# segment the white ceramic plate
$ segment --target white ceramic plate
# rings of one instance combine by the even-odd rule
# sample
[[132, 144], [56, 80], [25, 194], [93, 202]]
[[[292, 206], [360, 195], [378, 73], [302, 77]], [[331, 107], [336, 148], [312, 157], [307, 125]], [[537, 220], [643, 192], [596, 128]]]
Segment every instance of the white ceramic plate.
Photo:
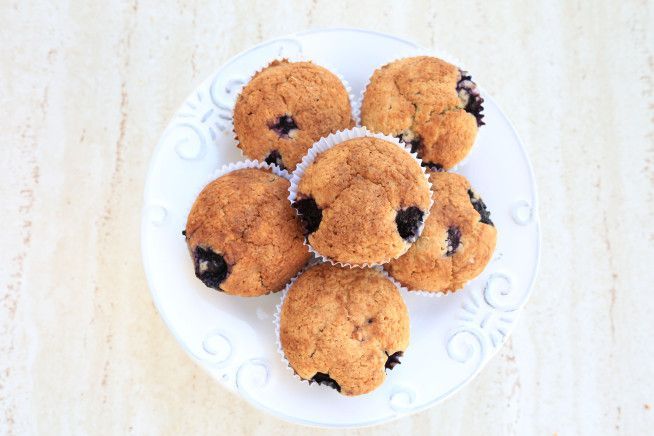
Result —
[[153, 155], [147, 177], [142, 218], [142, 255], [149, 286], [157, 309], [182, 347], [225, 388], [236, 392], [256, 406], [283, 419], [302, 424], [327, 427], [357, 427], [380, 423], [429, 407], [451, 395], [473, 378], [504, 342], [529, 295], [539, 260], [539, 232], [536, 192], [531, 166], [515, 130], [489, 95], [484, 93], [486, 126], [480, 129], [475, 149], [458, 171], [468, 177], [487, 205], [499, 232], [496, 254], [484, 273], [460, 292], [439, 298], [406, 295], [411, 321], [411, 343], [400, 365], [388, 373], [387, 381], [371, 394], [347, 399], [328, 387], [300, 383], [282, 363], [276, 350], [273, 317], [280, 294], [248, 299], [212, 291], [196, 279], [182, 232], [191, 203], [213, 170], [241, 158], [231, 133], [231, 112], [236, 90], [266, 58], [301, 55], [335, 67], [349, 82], [357, 96], [375, 68], [394, 58], [425, 53], [425, 49], [403, 39], [379, 33], [350, 29], [329, 29], [301, 33], [263, 43], [230, 59], [188, 97], [165, 131]]

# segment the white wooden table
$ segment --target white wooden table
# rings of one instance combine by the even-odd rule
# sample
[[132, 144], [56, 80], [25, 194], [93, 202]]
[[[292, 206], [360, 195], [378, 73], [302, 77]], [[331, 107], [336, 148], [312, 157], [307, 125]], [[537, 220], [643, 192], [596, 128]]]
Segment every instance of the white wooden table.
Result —
[[186, 357], [154, 310], [140, 262], [139, 229], [142, 192], [147, 162], [163, 127], [189, 92], [228, 57], [264, 39], [314, 27], [355, 26], [395, 33], [452, 53], [461, 58], [512, 119], [526, 143], [538, 180], [543, 241], [542, 263], [534, 294], [509, 342], [474, 382], [443, 404], [422, 413], [357, 433], [508, 434], [644, 434], [654, 428], [654, 260], [654, 5], [643, 1], [530, 1], [501, 6], [490, 2], [397, 2], [385, 7], [374, 1], [257, 2], [81, 1], [47, 2], [4, 0], [0, 6], [0, 198], [2, 202], [0, 248], [0, 433], [83, 434], [306, 434], [307, 429], [278, 421], [224, 390]]

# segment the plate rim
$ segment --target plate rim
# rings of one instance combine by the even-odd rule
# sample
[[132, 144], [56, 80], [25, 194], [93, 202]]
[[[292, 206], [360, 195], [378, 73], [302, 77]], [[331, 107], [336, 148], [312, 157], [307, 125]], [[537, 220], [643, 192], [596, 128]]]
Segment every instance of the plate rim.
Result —
[[[184, 350], [188, 357], [225, 390], [243, 399], [254, 408], [284, 421], [312, 428], [347, 429], [365, 428], [383, 424], [424, 411], [442, 402], [461, 390], [476, 378], [479, 374], [504, 346], [506, 341], [511, 335], [522, 314], [522, 310], [531, 297], [536, 279], [539, 275], [542, 252], [542, 236], [539, 209], [538, 187], [533, 166], [525, 148], [525, 144], [515, 127], [513, 122], [490, 94], [484, 92], [484, 98], [491, 101], [506, 122], [519, 147], [522, 158], [527, 165], [528, 174], [532, 189], [533, 202], [532, 207], [532, 219], [536, 229], [536, 255], [532, 278], [527, 287], [524, 300], [518, 305], [516, 318], [508, 328], [506, 337], [501, 345], [487, 353], [485, 358], [469, 376], [446, 392], [409, 411], [396, 413], [392, 416], [361, 423], [336, 424], [332, 425], [314, 422], [275, 411], [267, 408], [258, 402], [241, 394], [237, 388], [235, 392], [215, 377], [194, 354], [176, 332], [156, 296], [151, 278], [152, 272], [148, 266], [145, 239], [147, 220], [147, 200], [150, 189], [151, 177], [157, 156], [162, 149], [166, 130], [171, 124], [179, 110], [179, 106], [168, 119], [150, 155], [143, 191], [141, 212], [140, 243], [141, 261], [149, 291], [156, 311], [178, 344]], [[363, 33], [392, 39], [418, 49], [430, 50], [405, 37], [368, 29], [338, 26], [340, 27], [320, 27], [286, 34], [265, 40], [230, 57], [219, 65], [211, 74], [199, 82], [181, 104], [189, 98], [208, 81], [220, 73], [225, 66], [255, 50], [278, 41], [321, 33], [344, 32]]]

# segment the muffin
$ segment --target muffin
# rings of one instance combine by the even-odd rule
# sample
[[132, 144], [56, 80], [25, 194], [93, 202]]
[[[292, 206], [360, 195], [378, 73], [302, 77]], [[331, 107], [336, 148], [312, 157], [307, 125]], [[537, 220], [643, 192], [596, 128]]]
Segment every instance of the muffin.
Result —
[[317, 253], [335, 262], [359, 266], [384, 263], [403, 254], [417, 237], [430, 206], [430, 189], [423, 170], [416, 159], [396, 143], [373, 137], [359, 137], [339, 143], [317, 155], [314, 161], [308, 164], [300, 176], [298, 172], [297, 192], [290, 197], [305, 225], [308, 242]]
[[301, 270], [310, 258], [310, 253], [305, 245], [302, 226], [287, 199], [289, 181], [267, 170], [256, 168], [246, 168], [231, 172], [213, 181], [204, 188], [195, 201], [189, 214], [184, 234], [194, 263], [195, 274], [206, 286], [232, 295], [247, 296], [257, 296], [281, 290], [295, 274]]
[[438, 58], [426, 56], [418, 56], [399, 60], [386, 65], [374, 72], [365, 91], [361, 109], [362, 124], [373, 131], [395, 136], [411, 146], [412, 150], [428, 165], [438, 169], [449, 169], [465, 158], [474, 143], [479, 127], [484, 124], [482, 120], [483, 100], [476, 85], [468, 73]]
[[348, 92], [339, 78], [328, 70], [310, 62], [291, 62], [283, 60], [273, 62], [254, 76], [244, 88], [237, 99], [234, 110], [234, 130], [239, 146], [246, 156], [273, 164], [292, 171], [315, 141], [333, 132], [354, 127], [354, 122]]
[[497, 233], [484, 202], [471, 188], [467, 179], [460, 175], [452, 173], [432, 171], [430, 177], [433, 191], [434, 203], [422, 234], [405, 255], [388, 263], [385, 268], [389, 274], [409, 289], [431, 292], [455, 291], [463, 287], [465, 283], [479, 275], [489, 262], [495, 249]]
[[282, 306], [280, 318], [280, 340], [283, 352], [293, 370], [303, 379], [332, 387], [344, 395], [351, 396], [368, 393], [380, 386], [385, 380], [385, 369], [391, 369], [398, 364], [409, 343], [409, 322], [408, 311], [398, 290], [392, 282], [379, 271], [374, 269], [350, 269], [321, 263], [305, 271], [290, 288]]

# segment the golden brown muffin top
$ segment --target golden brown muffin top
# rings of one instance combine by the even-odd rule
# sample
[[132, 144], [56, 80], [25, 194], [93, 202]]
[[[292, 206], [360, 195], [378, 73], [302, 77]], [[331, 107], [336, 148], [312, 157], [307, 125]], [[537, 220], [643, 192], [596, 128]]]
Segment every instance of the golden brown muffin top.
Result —
[[463, 176], [457, 174], [442, 172], [431, 172], [430, 177], [432, 185], [434, 203], [422, 234], [407, 253], [385, 265], [385, 269], [397, 280], [409, 289], [433, 292], [454, 291], [463, 287], [465, 283], [479, 275], [491, 259], [495, 248], [497, 233], [484, 203], [472, 189], [468, 180]]
[[441, 168], [449, 169], [458, 163], [468, 154], [474, 143], [479, 125], [483, 124], [481, 112], [483, 102], [475, 83], [470, 80], [470, 76], [456, 67], [438, 58], [426, 56], [419, 56], [399, 60], [383, 66], [374, 72], [365, 91], [361, 110], [362, 124], [371, 130], [398, 137], [411, 146], [425, 162]]
[[[383, 263], [404, 253], [415, 237], [430, 204], [430, 191], [423, 170], [414, 158], [395, 143], [372, 137], [363, 137], [345, 141], [321, 153], [306, 169], [298, 184], [298, 200], [294, 204], [307, 224], [308, 241], [317, 252], [335, 261], [355, 265]], [[307, 217], [318, 216], [317, 222], [307, 222]]]
[[185, 232], [187, 243], [194, 262], [196, 275], [208, 286], [230, 294], [244, 296], [256, 296], [278, 291], [306, 264], [311, 254], [303, 243], [304, 237], [301, 224], [287, 199], [289, 181], [264, 169], [241, 169], [229, 173], [215, 180], [205, 187], [195, 201], [189, 214]]
[[327, 384], [339, 390], [341, 394], [350, 396], [368, 393], [382, 384], [385, 379], [385, 368], [393, 368], [409, 344], [409, 322], [408, 311], [398, 290], [382, 273], [374, 269], [351, 269], [323, 264], [308, 268], [291, 287], [282, 306], [280, 321], [280, 339], [284, 353], [291, 366], [301, 378]]
[[234, 130], [240, 147], [246, 156], [270, 163], [275, 163], [289, 170], [293, 171], [312, 144], [319, 139], [339, 130], [344, 130], [354, 126], [351, 107], [348, 93], [339, 78], [328, 70], [310, 62], [291, 62], [283, 60], [273, 62], [254, 76], [244, 88], [237, 99], [234, 110]]

